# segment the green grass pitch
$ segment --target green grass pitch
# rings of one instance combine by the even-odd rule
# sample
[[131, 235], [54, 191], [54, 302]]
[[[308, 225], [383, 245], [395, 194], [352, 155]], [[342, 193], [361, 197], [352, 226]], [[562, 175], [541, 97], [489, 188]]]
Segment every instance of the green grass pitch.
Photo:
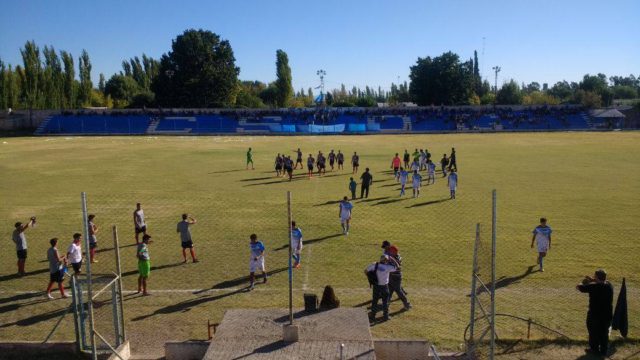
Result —
[[[469, 292], [475, 223], [482, 223], [482, 240], [490, 242], [491, 189], [498, 189], [497, 311], [532, 319], [577, 339], [584, 339], [587, 297], [574, 289], [575, 284], [598, 267], [606, 268], [618, 292], [622, 278], [626, 276], [631, 319], [640, 319], [639, 284], [640, 280], [640, 247], [638, 240], [640, 209], [640, 132], [560, 133], [268, 137], [69, 137], [0, 139], [0, 216], [4, 225], [4, 250], [0, 257], [0, 340], [44, 340], [68, 304], [63, 300], [46, 301], [42, 293], [48, 281], [46, 255], [49, 237], [60, 237], [60, 251], [66, 249], [74, 232], [81, 231], [80, 191], [87, 191], [89, 212], [96, 214], [100, 249], [94, 271], [106, 274], [114, 269], [111, 225], [118, 225], [126, 291], [135, 290], [136, 275], [132, 218], [136, 201], [142, 203], [154, 241], [150, 247], [153, 268], [149, 282], [152, 296], [144, 298], [127, 294], [125, 306], [128, 330], [136, 345], [206, 337], [206, 320], [219, 321], [227, 308], [287, 307], [286, 190], [292, 191], [293, 216], [303, 230], [306, 243], [302, 255], [302, 268], [294, 272], [294, 305], [301, 308], [303, 292], [320, 294], [327, 283], [333, 285], [343, 306], [365, 306], [371, 295], [362, 270], [379, 256], [382, 239], [399, 245], [404, 261], [404, 285], [415, 308], [402, 314], [398, 300], [391, 304], [392, 321], [371, 327], [375, 338], [426, 338], [446, 349], [458, 349], [469, 317]], [[346, 237], [341, 235], [336, 201], [347, 194], [351, 167], [308, 180], [298, 168], [293, 182], [275, 178], [273, 162], [277, 152], [293, 155], [298, 146], [306, 154], [339, 149], [349, 158], [355, 150], [361, 155], [361, 172], [369, 166], [375, 179], [368, 199], [354, 201], [352, 232]], [[454, 146], [457, 150], [459, 170], [458, 198], [450, 202], [445, 180], [438, 171], [435, 185], [423, 186], [420, 198], [399, 197], [398, 186], [389, 171], [393, 153], [427, 147], [436, 162]], [[248, 236], [255, 232], [267, 245], [267, 269], [274, 272], [269, 282], [250, 293], [242, 292], [248, 269]], [[528, 270], [535, 262], [535, 251], [530, 248], [531, 232], [541, 216], [546, 216], [555, 233], [544, 273]], [[26, 277], [16, 277], [15, 252], [10, 236], [15, 221], [27, 221], [32, 214], [38, 216], [37, 228], [27, 230], [29, 253]], [[184, 211], [198, 219], [192, 230], [200, 264], [181, 264], [181, 247], [175, 227]], [[519, 338], [526, 334], [526, 324], [497, 322], [502, 338]], [[67, 317], [51, 339], [73, 339], [72, 316]], [[245, 151], [253, 147], [256, 170], [245, 170]], [[637, 322], [630, 321], [632, 337], [640, 331]], [[535, 338], [549, 335], [536, 331]]]

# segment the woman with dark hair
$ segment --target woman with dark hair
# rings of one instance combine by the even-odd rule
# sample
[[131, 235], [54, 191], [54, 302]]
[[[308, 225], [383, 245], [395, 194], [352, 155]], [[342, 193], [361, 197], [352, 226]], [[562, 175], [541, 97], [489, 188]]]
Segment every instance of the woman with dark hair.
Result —
[[320, 310], [328, 310], [337, 308], [340, 306], [340, 302], [335, 295], [333, 288], [328, 284], [324, 289], [322, 297], [320, 304]]

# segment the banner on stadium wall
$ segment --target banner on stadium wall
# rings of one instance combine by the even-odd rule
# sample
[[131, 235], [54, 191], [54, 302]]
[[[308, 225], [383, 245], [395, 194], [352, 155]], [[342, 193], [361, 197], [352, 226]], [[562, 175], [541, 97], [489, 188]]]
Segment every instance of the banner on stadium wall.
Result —
[[309, 133], [340, 133], [345, 131], [345, 124], [337, 124], [333, 125], [300, 125], [296, 126], [298, 132]]

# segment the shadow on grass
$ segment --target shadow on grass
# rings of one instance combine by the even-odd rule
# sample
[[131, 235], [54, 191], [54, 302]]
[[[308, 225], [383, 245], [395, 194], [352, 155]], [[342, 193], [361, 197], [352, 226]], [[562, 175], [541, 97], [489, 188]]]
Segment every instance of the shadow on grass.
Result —
[[435, 204], [440, 203], [451, 200], [450, 198], [442, 198], [444, 199], [434, 200], [433, 200], [408, 206], [405, 208], [410, 208], [426, 206]]
[[[151, 267], [151, 271], [158, 270], [175, 267], [183, 265], [188, 265], [182, 262], [177, 262], [179, 263], [168, 264], [157, 266], [153, 266]], [[133, 271], [129, 271], [122, 273], [123, 278], [124, 277], [139, 274], [138, 270], [131, 270]]]
[[[387, 321], [391, 321], [391, 319], [386, 321], [379, 317], [372, 319], [372, 315], [370, 311], [369, 315], [370, 323], [371, 328], [372, 327], [384, 323]], [[409, 311], [403, 308], [392, 312], [389, 312], [389, 317], [391, 318], [395, 316], [397, 316], [403, 313]]]
[[61, 316], [68, 311], [68, 307], [64, 307], [64, 308], [36, 315], [23, 319], [21, 319], [11, 323], [7, 323], [0, 325], [0, 328], [4, 328], [12, 326], [29, 326], [45, 321], [51, 320]]
[[[340, 233], [336, 233], [338, 234], [334, 234], [321, 237], [307, 240], [303, 240], [303, 246], [307, 246], [333, 238], [339, 237], [344, 234]], [[288, 244], [285, 244], [273, 250], [274, 251], [279, 251], [290, 248]]]
[[[496, 280], [495, 285], [495, 289], [497, 290], [501, 288], [506, 287], [513, 284], [518, 283], [523, 279], [537, 271], [533, 271], [535, 265], [530, 265], [525, 271], [525, 272], [519, 275], [507, 277], [503, 276]], [[480, 294], [486, 292], [485, 287], [479, 286], [476, 290], [476, 294]], [[485, 286], [491, 290], [492, 284], [493, 283], [489, 283]]]
[[[110, 248], [98, 248], [96, 251], [96, 253], [106, 252], [108, 251], [112, 251], [115, 249], [112, 247], [108, 247]], [[137, 246], [137, 244], [130, 244], [126, 245], [120, 245], [119, 248], [124, 248]]]
[[35, 292], [31, 293], [26, 293], [18, 294], [13, 296], [2, 298], [0, 298], [0, 304], [8, 303], [33, 299], [41, 296], [45, 293], [43, 292]]
[[[238, 278], [221, 282], [213, 285], [210, 289], [223, 289], [232, 288], [244, 284], [249, 285], [249, 276], [243, 276]], [[269, 271], [267, 272], [268, 276], [272, 276], [278, 273], [280, 273], [288, 270], [288, 267], [284, 267], [278, 269]], [[204, 289], [193, 293], [198, 294], [208, 291], [209, 289]], [[261, 282], [260, 275], [256, 275], [256, 281]]]
[[326, 201], [328, 202], [312, 205], [315, 207], [329, 205], [339, 204], [342, 200], [329, 200], [331, 201]]
[[361, 199], [357, 202], [362, 203], [363, 203], [376, 201], [388, 199], [390, 197], [388, 196], [384, 197], [374, 198], [369, 198]]
[[373, 204], [372, 205], [372, 206], [383, 205], [397, 202], [402, 201], [409, 199], [409, 197], [400, 197], [400, 198], [383, 201]]
[[233, 170], [229, 170], [217, 171], [211, 172], [208, 174], [219, 174], [235, 172], [244, 171], [248, 171], [245, 169], [231, 169]]
[[391, 184], [382, 185], [379, 187], [387, 187], [400, 186], [400, 183], [395, 183]]
[[252, 357], [256, 354], [265, 354], [274, 352], [285, 348], [291, 344], [286, 342], [282, 340], [279, 340], [272, 343], [264, 345], [253, 350], [253, 352], [234, 358], [236, 360], [245, 358]]
[[27, 271], [25, 275], [20, 275], [16, 273], [7, 275], [0, 276], [0, 282], [16, 279], [28, 276], [37, 275], [50, 272], [48, 268], [44, 268], [46, 269], [41, 269], [28, 272]]

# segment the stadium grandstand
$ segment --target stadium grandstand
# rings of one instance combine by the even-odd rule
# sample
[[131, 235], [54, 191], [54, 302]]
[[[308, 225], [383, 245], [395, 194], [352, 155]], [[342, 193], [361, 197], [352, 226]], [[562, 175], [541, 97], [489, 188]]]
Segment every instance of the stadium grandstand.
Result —
[[488, 107], [424, 107], [402, 108], [315, 108], [259, 110], [243, 109], [191, 109], [110, 111], [83, 110], [51, 115], [40, 124], [35, 135], [117, 135], [130, 134], [134, 135], [153, 134], [195, 135], [244, 133], [257, 134], [309, 134], [374, 133], [484, 131], [555, 131], [605, 129], [617, 129], [623, 126], [624, 114], [617, 117], [598, 117], [579, 106], [545, 106], [537, 107], [492, 106]]

